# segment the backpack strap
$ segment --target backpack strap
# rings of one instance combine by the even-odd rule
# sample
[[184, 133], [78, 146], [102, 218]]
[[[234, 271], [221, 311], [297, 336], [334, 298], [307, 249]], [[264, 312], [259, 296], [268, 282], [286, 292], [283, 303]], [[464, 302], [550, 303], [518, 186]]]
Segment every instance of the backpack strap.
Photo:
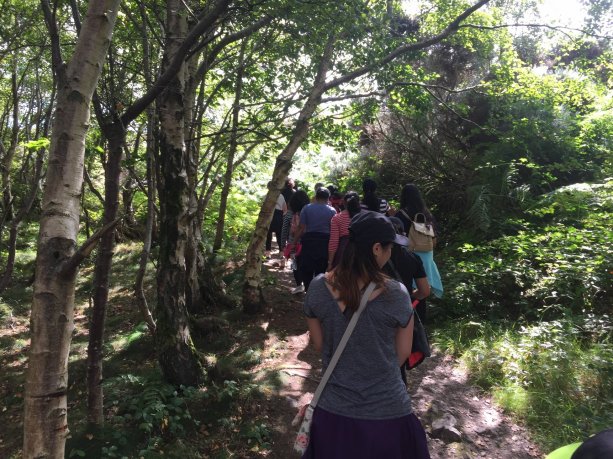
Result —
[[399, 212], [406, 218], [411, 222], [413, 221], [409, 216], [406, 211], [403, 210], [405, 209], [400, 209]]

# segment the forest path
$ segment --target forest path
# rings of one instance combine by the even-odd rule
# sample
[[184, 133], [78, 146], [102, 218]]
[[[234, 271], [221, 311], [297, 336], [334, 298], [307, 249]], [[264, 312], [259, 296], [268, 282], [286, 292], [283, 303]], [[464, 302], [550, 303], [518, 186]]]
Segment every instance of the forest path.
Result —
[[[409, 372], [409, 389], [414, 410], [426, 429], [432, 459], [527, 459], [543, 456], [537, 446], [531, 441], [525, 428], [514, 423], [495, 406], [490, 397], [468, 382], [468, 375], [452, 358], [436, 352], [420, 366]], [[299, 406], [309, 402], [321, 376], [319, 357], [308, 344], [308, 334], [302, 310], [304, 294], [292, 295], [289, 291], [294, 285], [292, 271], [279, 269], [280, 258], [272, 257], [265, 264], [269, 276], [274, 276], [277, 280], [264, 288], [264, 294], [269, 307], [264, 316], [261, 324], [268, 336], [263, 351], [261, 362], [254, 370], [256, 380], [275, 379], [279, 382], [277, 390], [269, 394], [268, 402], [261, 407], [271, 429], [272, 447], [266, 457], [281, 459], [299, 457], [292, 449], [296, 429], [291, 424]], [[452, 415], [457, 421], [457, 427], [462, 437], [461, 441], [447, 443], [432, 436], [432, 422], [446, 415]]]

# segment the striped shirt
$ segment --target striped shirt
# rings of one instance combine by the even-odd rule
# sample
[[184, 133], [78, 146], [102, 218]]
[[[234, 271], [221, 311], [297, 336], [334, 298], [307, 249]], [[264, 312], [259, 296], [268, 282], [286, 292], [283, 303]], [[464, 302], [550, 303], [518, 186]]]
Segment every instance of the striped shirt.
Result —
[[[379, 198], [379, 207], [378, 212], [384, 214], [388, 211], [390, 207], [388, 203], [385, 199], [381, 198]], [[369, 209], [368, 205], [362, 202], [360, 206], [362, 210], [372, 210], [370, 209]]]
[[345, 210], [332, 217], [331, 221], [330, 234], [330, 238], [328, 248], [329, 256], [333, 257], [328, 259], [330, 260], [333, 259], [334, 254], [338, 248], [340, 238], [349, 235], [349, 229], [351, 218], [348, 211]]

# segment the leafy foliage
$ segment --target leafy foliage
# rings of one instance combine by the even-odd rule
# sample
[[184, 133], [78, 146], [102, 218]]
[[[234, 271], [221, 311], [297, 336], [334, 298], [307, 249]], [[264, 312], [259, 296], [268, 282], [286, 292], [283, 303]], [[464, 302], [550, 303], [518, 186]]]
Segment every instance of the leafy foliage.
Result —
[[[613, 356], [613, 283], [611, 279], [613, 232], [613, 183], [609, 181], [602, 184], [582, 184], [561, 188], [528, 205], [524, 219], [508, 219], [507, 228], [516, 228], [511, 234], [475, 245], [465, 243], [445, 254], [444, 265], [446, 297], [437, 305], [455, 320], [437, 329], [437, 343], [462, 357], [475, 381], [485, 388], [491, 389], [500, 404], [525, 420], [548, 448], [575, 441], [611, 425], [613, 409], [609, 395], [613, 389], [613, 373], [610, 363]], [[561, 428], [551, 429], [552, 423]]]

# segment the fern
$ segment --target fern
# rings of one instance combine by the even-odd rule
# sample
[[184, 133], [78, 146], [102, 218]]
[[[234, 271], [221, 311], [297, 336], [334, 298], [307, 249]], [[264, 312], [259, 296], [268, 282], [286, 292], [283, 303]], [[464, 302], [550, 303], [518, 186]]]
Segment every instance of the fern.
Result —
[[469, 221], [473, 223], [473, 227], [482, 231], [485, 232], [489, 229], [491, 224], [490, 203], [490, 196], [489, 187], [486, 185], [477, 185], [467, 189], [468, 198], [470, 205], [467, 215]]

